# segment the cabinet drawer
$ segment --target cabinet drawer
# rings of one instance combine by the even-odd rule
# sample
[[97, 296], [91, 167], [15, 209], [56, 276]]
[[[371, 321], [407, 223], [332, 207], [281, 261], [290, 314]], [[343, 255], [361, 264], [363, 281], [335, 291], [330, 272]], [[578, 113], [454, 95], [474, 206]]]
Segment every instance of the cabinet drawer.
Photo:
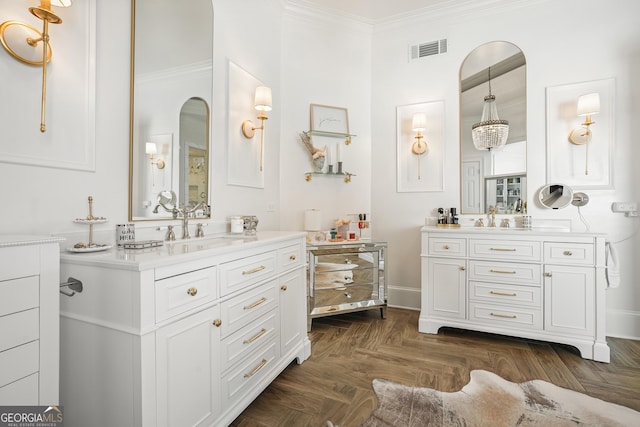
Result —
[[216, 267], [211, 267], [159, 280], [155, 282], [156, 290], [156, 321], [159, 322], [185, 312], [191, 309], [216, 299], [217, 298], [216, 275]]
[[40, 247], [37, 245], [27, 245], [25, 246], [17, 246], [0, 248], [0, 260], [2, 260], [2, 269], [0, 269], [0, 280], [12, 279], [27, 276], [31, 276], [39, 274], [40, 264]]
[[284, 271], [302, 265], [304, 261], [303, 250], [301, 245], [293, 245], [282, 249], [278, 251], [279, 266], [281, 271]]
[[524, 328], [542, 330], [542, 313], [540, 309], [536, 309], [523, 307], [506, 306], [473, 302], [469, 302], [469, 319], [480, 323], [504, 326], [510, 325], [512, 327], [520, 329]]
[[222, 296], [227, 295], [233, 292], [272, 276], [276, 273], [276, 252], [272, 251], [226, 263], [220, 265], [221, 292]]
[[273, 343], [277, 337], [277, 328], [278, 318], [276, 312], [273, 311], [268, 314], [257, 321], [239, 330], [228, 337], [221, 342], [222, 365], [222, 371], [226, 371], [230, 367], [244, 358], [253, 351], [269, 343]]
[[541, 244], [537, 241], [498, 240], [470, 239], [469, 244], [469, 256], [479, 258], [488, 258], [502, 260], [540, 261], [541, 257]]
[[544, 259], [545, 263], [563, 264], [582, 265], [593, 265], [594, 261], [594, 246], [591, 244], [567, 243], [558, 243], [544, 242]]
[[225, 337], [245, 326], [256, 321], [261, 316], [277, 307], [278, 294], [276, 292], [275, 282], [272, 281], [263, 285], [251, 290], [229, 300], [222, 302], [221, 307], [221, 320], [222, 318], [221, 333], [224, 338]]
[[472, 300], [498, 303], [517, 304], [540, 308], [542, 299], [541, 288], [533, 286], [527, 286], [509, 285], [469, 281], [470, 288], [469, 297]]
[[39, 341], [31, 341], [32, 342], [0, 352], [0, 386], [4, 386], [39, 371]]
[[428, 251], [429, 255], [444, 256], [466, 256], [466, 239], [462, 238], [438, 237], [430, 237], [428, 240]]
[[514, 284], [522, 284], [540, 286], [541, 282], [541, 266], [537, 264], [507, 263], [503, 263], [495, 261], [481, 261], [473, 260], [469, 262], [469, 279]]
[[222, 408], [228, 408], [243, 397], [260, 383], [273, 370], [272, 365], [279, 356], [279, 352], [275, 341], [262, 350], [242, 363], [235, 369], [222, 378], [221, 385], [221, 404]]
[[38, 340], [39, 336], [39, 309], [36, 308], [0, 317], [0, 351], [4, 351], [13, 347], [21, 345], [31, 341]]
[[39, 373], [35, 373], [3, 386], [5, 387], [0, 387], [0, 402], [4, 405], [37, 405], [39, 402], [39, 392], [38, 388], [39, 384]]
[[345, 304], [363, 302], [378, 298], [376, 294], [374, 297], [374, 290], [372, 284], [367, 285], [354, 285], [330, 288], [315, 288], [313, 307], [338, 306]]
[[0, 282], [0, 316], [40, 306], [39, 305], [39, 276], [30, 276], [18, 279], [8, 280]]

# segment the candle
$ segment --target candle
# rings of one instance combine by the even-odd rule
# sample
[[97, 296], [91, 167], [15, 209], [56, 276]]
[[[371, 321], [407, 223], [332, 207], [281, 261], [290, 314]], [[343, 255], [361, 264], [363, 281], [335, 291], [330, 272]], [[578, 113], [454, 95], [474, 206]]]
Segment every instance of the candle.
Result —
[[338, 143], [336, 147], [336, 160], [337, 162], [341, 162], [341, 150], [340, 143]]

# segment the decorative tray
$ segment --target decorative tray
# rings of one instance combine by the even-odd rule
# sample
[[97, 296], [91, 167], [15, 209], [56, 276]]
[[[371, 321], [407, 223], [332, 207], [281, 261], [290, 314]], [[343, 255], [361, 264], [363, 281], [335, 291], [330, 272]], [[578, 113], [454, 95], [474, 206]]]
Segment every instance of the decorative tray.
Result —
[[86, 246], [81, 246], [75, 247], [77, 246], [69, 247], [68, 246], [67, 251], [72, 252], [80, 253], [84, 253], [104, 251], [109, 249], [113, 247], [112, 245], [108, 244], [92, 244], [94, 245]]
[[141, 241], [126, 243], [123, 244], [123, 248], [126, 249], [142, 249], [162, 246], [164, 241], [160, 240], [148, 240], [146, 241]]

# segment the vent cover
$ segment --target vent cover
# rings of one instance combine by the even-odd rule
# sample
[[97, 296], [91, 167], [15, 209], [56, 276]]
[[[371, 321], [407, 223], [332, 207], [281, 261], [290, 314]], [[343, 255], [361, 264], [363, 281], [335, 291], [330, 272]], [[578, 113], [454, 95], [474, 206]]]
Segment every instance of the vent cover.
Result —
[[410, 49], [410, 59], [411, 61], [422, 58], [435, 55], [441, 54], [447, 52], [447, 38], [439, 40], [423, 43], [416, 45], [412, 45]]

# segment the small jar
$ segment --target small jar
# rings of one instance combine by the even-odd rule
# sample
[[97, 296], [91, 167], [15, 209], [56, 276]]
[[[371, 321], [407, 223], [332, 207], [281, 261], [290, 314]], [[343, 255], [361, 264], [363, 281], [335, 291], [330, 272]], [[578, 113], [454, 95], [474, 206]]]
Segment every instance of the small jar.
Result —
[[231, 223], [230, 229], [231, 233], [236, 234], [240, 234], [244, 232], [244, 222], [242, 216], [232, 216], [230, 219], [230, 225]]

